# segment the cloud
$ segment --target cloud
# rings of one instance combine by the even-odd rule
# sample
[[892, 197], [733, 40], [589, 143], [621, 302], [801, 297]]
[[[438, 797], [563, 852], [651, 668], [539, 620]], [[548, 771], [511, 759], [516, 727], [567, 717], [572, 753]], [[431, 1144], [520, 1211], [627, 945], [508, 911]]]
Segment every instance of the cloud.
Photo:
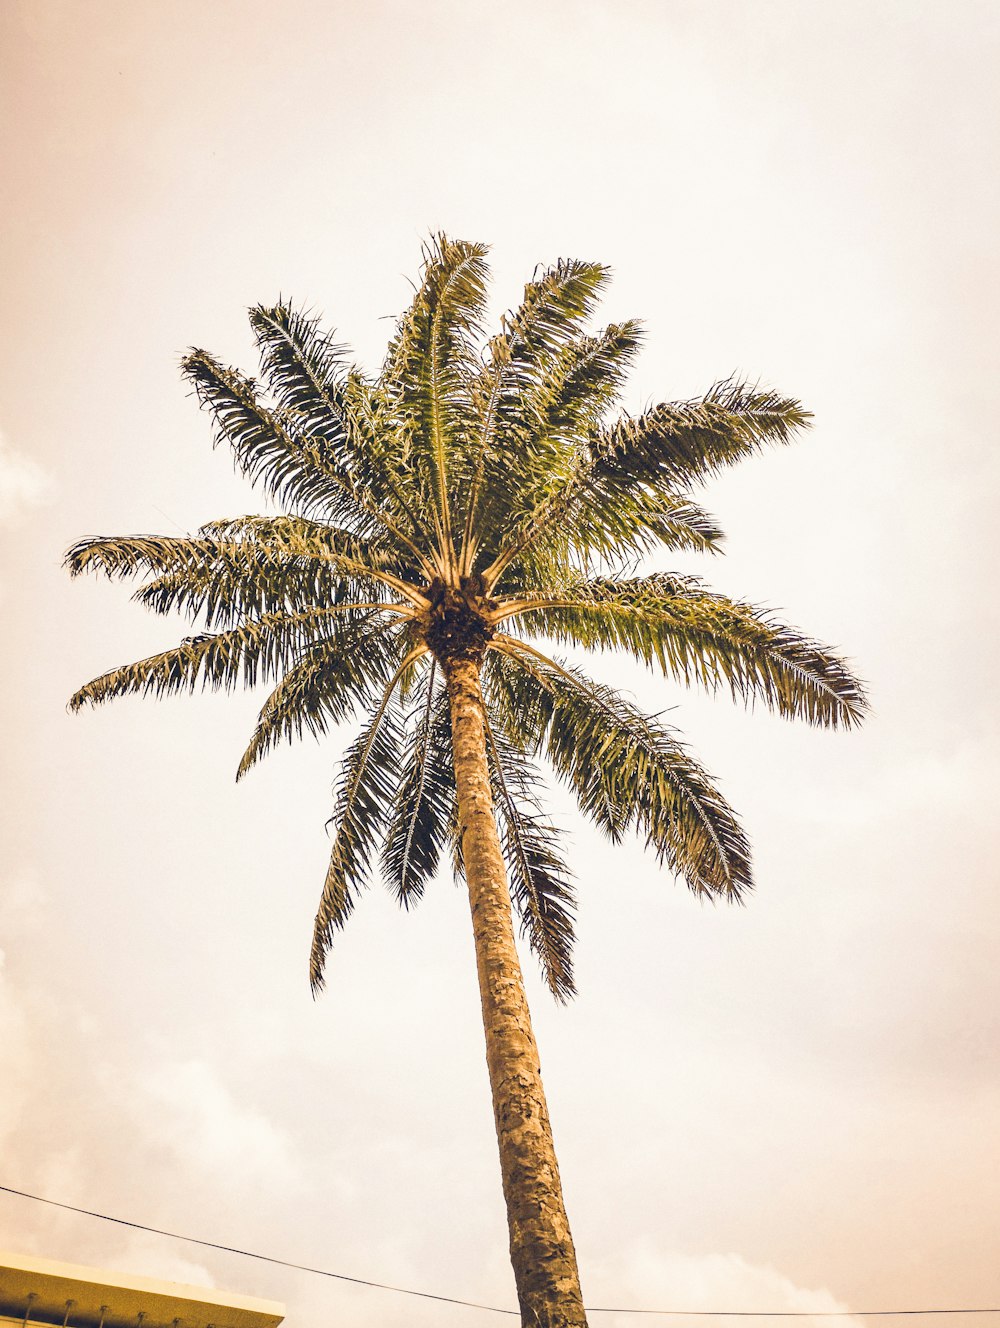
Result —
[[214, 1288], [216, 1284], [215, 1278], [203, 1264], [186, 1259], [165, 1249], [162, 1239], [142, 1233], [136, 1233], [130, 1240], [128, 1245], [115, 1256], [115, 1272], [153, 1278], [199, 1287]]
[[[687, 1254], [658, 1248], [653, 1238], [644, 1238], [615, 1256], [587, 1268], [585, 1302], [594, 1307], [705, 1311], [732, 1310], [791, 1311], [820, 1314], [849, 1309], [827, 1288], [804, 1288], [773, 1267], [753, 1264], [736, 1253]], [[624, 1313], [601, 1319], [610, 1328], [634, 1328], [634, 1316]], [[704, 1328], [704, 1318], [675, 1318], [673, 1322], [681, 1328]], [[804, 1328], [829, 1328], [829, 1320], [805, 1318], [797, 1321]], [[846, 1328], [862, 1328], [862, 1321], [847, 1317], [839, 1322]]]
[[48, 499], [52, 488], [51, 478], [37, 462], [11, 449], [0, 432], [0, 523], [14, 520], [26, 508], [38, 506]]
[[160, 1139], [186, 1163], [231, 1175], [252, 1172], [263, 1181], [289, 1180], [296, 1170], [286, 1135], [263, 1114], [236, 1101], [216, 1071], [207, 1061], [195, 1059], [166, 1063], [144, 1073], [142, 1086], [153, 1104]]
[[[0, 950], [0, 1043], [5, 1067], [0, 1075], [0, 1148], [11, 1161], [3, 1183], [46, 1198], [173, 1229], [189, 1225], [177, 1220], [178, 1196], [229, 1195], [237, 1205], [248, 1195], [267, 1192], [276, 1203], [299, 1183], [302, 1170], [288, 1135], [254, 1104], [243, 1101], [211, 1061], [188, 1056], [151, 1035], [138, 1046], [121, 1040], [114, 1020], [93, 1010], [85, 995], [64, 978], [57, 962], [38, 975], [27, 960], [38, 954], [53, 929], [53, 910], [43, 889], [28, 877], [0, 882], [0, 929], [7, 951]], [[198, 1285], [215, 1285], [215, 1273], [162, 1238], [81, 1217], [73, 1212], [0, 1194], [0, 1246]]]

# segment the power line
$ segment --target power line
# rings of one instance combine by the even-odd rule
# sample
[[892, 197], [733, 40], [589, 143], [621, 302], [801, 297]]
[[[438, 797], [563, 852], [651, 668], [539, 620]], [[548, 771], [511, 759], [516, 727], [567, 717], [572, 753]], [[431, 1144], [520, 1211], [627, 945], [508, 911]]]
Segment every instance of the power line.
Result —
[[[0, 1184], [0, 1191], [64, 1210], [123, 1226], [212, 1249], [245, 1257], [290, 1269], [363, 1286], [505, 1315], [519, 1317], [519, 1311], [364, 1279], [313, 1267], [174, 1232], [45, 1198]], [[825, 1311], [789, 1311], [650, 1309], [627, 1307], [586, 1307], [587, 1314], [608, 1313], [672, 1316], [748, 1318], [887, 1317], [929, 1315], [976, 1315], [1000, 1313], [1000, 1308], [955, 1308]]]
[[300, 1264], [218, 1243], [180, 1234], [129, 1220], [103, 1214], [0, 1185], [1, 1191], [65, 1210], [92, 1217], [119, 1225], [221, 1251], [239, 1255], [294, 1270], [360, 1285], [478, 1309], [516, 1316], [520, 1312], [421, 1291], [394, 1286]]

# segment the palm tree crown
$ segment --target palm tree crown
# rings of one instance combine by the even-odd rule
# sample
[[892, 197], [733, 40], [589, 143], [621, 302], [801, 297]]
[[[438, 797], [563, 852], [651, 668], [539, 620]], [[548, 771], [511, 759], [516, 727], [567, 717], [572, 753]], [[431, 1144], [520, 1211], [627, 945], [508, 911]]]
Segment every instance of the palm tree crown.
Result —
[[634, 321], [586, 330], [608, 269], [589, 262], [563, 261], [535, 275], [492, 339], [481, 332], [488, 277], [485, 247], [439, 237], [426, 246], [420, 284], [374, 379], [357, 369], [315, 319], [282, 303], [249, 311], [262, 367], [257, 381], [194, 348], [182, 368], [244, 472], [289, 514], [214, 521], [189, 538], [146, 536], [88, 539], [68, 551], [68, 568], [145, 576], [135, 598], [159, 614], [179, 609], [202, 627], [173, 649], [104, 674], [73, 695], [73, 709], [134, 692], [159, 696], [200, 687], [273, 684], [239, 768], [240, 777], [276, 743], [364, 714], [363, 730], [347, 751], [336, 788], [335, 837], [315, 927], [309, 976], [320, 988], [327, 951], [380, 855], [382, 874], [405, 908], [417, 901], [445, 853], [463, 871], [446, 677], [455, 660], [471, 660], [481, 672], [488, 774], [514, 906], [554, 995], [572, 994], [573, 889], [556, 834], [540, 810], [539, 756], [574, 790], [583, 810], [615, 841], [632, 827], [694, 892], [737, 899], [752, 883], [747, 841], [731, 809], [671, 728], [549, 652], [552, 644], [626, 652], [674, 679], [764, 702], [782, 715], [829, 727], [855, 725], [866, 707], [861, 687], [840, 657], [759, 609], [710, 590], [690, 575], [625, 575], [639, 557], [657, 549], [713, 550], [722, 534], [690, 494], [699, 481], [769, 444], [787, 442], [810, 418], [797, 402], [731, 379], [716, 384], [703, 397], [608, 420], [642, 334]]

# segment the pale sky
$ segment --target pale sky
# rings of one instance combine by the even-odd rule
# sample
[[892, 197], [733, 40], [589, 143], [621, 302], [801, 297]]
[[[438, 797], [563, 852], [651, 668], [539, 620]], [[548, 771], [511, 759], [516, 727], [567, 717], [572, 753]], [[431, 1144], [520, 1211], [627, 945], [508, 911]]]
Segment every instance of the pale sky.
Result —
[[[331, 780], [343, 740], [280, 750], [237, 789], [233, 776], [262, 694], [137, 701], [69, 717], [66, 698], [95, 673], [177, 642], [186, 626], [145, 615], [122, 585], [68, 581], [59, 560], [84, 535], [180, 531], [261, 506], [211, 437], [176, 368], [191, 343], [254, 372], [246, 306], [285, 294], [318, 310], [374, 369], [432, 229], [493, 244], [496, 314], [514, 302], [536, 263], [569, 256], [608, 262], [616, 274], [602, 317], [640, 316], [648, 334], [625, 405], [690, 396], [737, 370], [801, 398], [817, 417], [807, 438], [713, 482], [701, 496], [729, 533], [727, 556], [693, 569], [846, 651], [870, 685], [874, 714], [862, 733], [833, 736], [684, 692], [618, 663], [594, 665], [684, 730], [743, 817], [755, 848], [758, 889], [744, 909], [702, 907], [636, 844], [604, 845], [555, 789], [551, 807], [570, 831], [580, 898], [577, 1002], [555, 1008], [526, 962], [555, 1134], [588, 1305], [809, 1310], [1000, 1304], [1000, 904], [996, 865], [998, 556], [1000, 7], [991, 1], [634, 0], [382, 3], [2, 0], [3, 354], [0, 364], [0, 611], [3, 621], [4, 852], [0, 874], [0, 1185], [350, 1275], [506, 1306], [514, 1305], [466, 903], [446, 876], [411, 916], [373, 889], [335, 949], [323, 998], [310, 999], [305, 956], [327, 855]], [[0, 1196], [0, 1247], [283, 1299], [290, 1325], [481, 1328], [498, 1316], [349, 1287]]]

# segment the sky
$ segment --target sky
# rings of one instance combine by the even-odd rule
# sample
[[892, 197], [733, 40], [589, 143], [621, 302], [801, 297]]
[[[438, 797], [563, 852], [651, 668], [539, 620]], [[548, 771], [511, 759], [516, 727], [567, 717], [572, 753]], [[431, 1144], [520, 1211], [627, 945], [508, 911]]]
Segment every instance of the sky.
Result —
[[[609, 659], [594, 668], [682, 729], [741, 814], [754, 846], [758, 888], [744, 908], [704, 906], [662, 871], [640, 843], [605, 845], [553, 786], [552, 813], [568, 831], [580, 898], [576, 1002], [554, 1006], [526, 956], [527, 980], [586, 1302], [594, 1306], [806, 1310], [998, 1305], [1000, 1209], [1000, 900], [996, 889], [998, 461], [999, 8], [992, 2], [713, 0], [331, 2], [238, 0], [5, 0], [0, 4], [3, 350], [0, 360], [0, 593], [4, 777], [0, 871], [0, 1184], [106, 1214], [362, 1278], [500, 1306], [514, 1305], [466, 900], [445, 874], [409, 916], [374, 888], [337, 944], [323, 997], [310, 998], [305, 958], [329, 848], [330, 782], [349, 733], [279, 751], [237, 787], [233, 777], [262, 694], [129, 701], [70, 717], [68, 695], [98, 672], [173, 644], [189, 629], [145, 614], [121, 584], [68, 580], [61, 555], [86, 535], [181, 531], [260, 507], [179, 379], [178, 358], [193, 344], [254, 372], [246, 307], [285, 294], [321, 313], [373, 370], [410, 294], [424, 238], [434, 230], [492, 244], [494, 318], [514, 304], [536, 264], [571, 255], [613, 267], [602, 318], [641, 317], [647, 334], [623, 408], [694, 396], [734, 371], [799, 397], [816, 418], [803, 440], [718, 477], [699, 496], [728, 531], [724, 557], [677, 562], [845, 651], [869, 686], [874, 710], [863, 731], [831, 735], [690, 692]], [[293, 1327], [317, 1318], [358, 1328], [502, 1323], [496, 1315], [318, 1278], [0, 1195], [0, 1248], [279, 1298]], [[592, 1321], [623, 1328], [635, 1318], [600, 1313]]]

